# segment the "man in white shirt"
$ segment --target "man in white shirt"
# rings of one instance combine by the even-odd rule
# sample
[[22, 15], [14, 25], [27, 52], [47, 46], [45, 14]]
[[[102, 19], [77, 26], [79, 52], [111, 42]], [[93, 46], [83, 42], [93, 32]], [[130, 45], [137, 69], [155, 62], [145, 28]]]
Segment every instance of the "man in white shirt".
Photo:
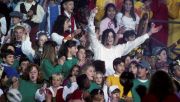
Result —
[[[88, 22], [89, 34], [90, 39], [91, 43], [91, 47], [95, 55], [95, 60], [100, 60], [105, 61], [106, 71], [105, 75], [107, 76], [110, 75], [114, 74], [114, 72], [113, 68], [112, 63], [115, 58], [124, 56], [126, 55], [132, 50], [141, 44], [147, 39], [154, 33], [158, 32], [162, 27], [160, 26], [156, 27], [154, 26], [156, 25], [152, 24], [151, 30], [147, 33], [137, 38], [133, 41], [128, 41], [127, 43], [123, 44], [119, 44], [115, 46], [114, 46], [115, 32], [111, 29], [107, 29], [104, 33], [103, 31], [102, 39], [102, 43], [100, 42], [99, 41], [96, 36], [94, 22], [94, 18], [97, 12], [97, 8], [96, 8], [92, 10], [91, 15], [89, 18]], [[104, 41], [103, 39], [104, 37]]]

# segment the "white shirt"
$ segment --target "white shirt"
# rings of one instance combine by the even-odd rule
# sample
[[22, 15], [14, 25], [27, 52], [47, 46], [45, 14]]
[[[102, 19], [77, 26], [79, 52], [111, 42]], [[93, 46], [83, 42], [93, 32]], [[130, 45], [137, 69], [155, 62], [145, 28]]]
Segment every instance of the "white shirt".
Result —
[[121, 57], [126, 55], [132, 50], [137, 47], [141, 44], [147, 39], [150, 37], [148, 36], [150, 35], [146, 34], [137, 38], [133, 41], [130, 41], [124, 44], [119, 44], [115, 46], [110, 47], [112, 48], [107, 48], [99, 41], [98, 40], [96, 36], [94, 22], [94, 16], [96, 15], [91, 15], [89, 20], [87, 21], [89, 22], [88, 26], [88, 30], [91, 43], [91, 47], [93, 51], [95, 56], [94, 57], [95, 60], [100, 60], [105, 61], [106, 72], [105, 74], [106, 76], [114, 74], [115, 70], [114, 72], [113, 65], [113, 60], [116, 58]]
[[116, 19], [119, 26], [124, 26], [126, 30], [135, 30], [136, 25], [140, 23], [139, 22], [140, 18], [139, 18], [137, 14], [136, 16], [136, 21], [134, 21], [132, 17], [128, 17], [119, 12], [116, 16]]
[[[38, 4], [37, 6], [36, 15], [33, 15], [32, 19], [30, 20], [36, 23], [41, 23], [45, 14], [44, 9], [42, 8], [43, 7]], [[31, 3], [23, 2], [25, 6], [27, 12], [28, 11], [30, 11], [28, 10], [32, 7], [31, 6], [36, 4], [36, 2], [34, 1]], [[22, 2], [20, 3], [18, 3], [14, 10], [15, 11], [19, 11], [20, 13], [20, 6]], [[27, 15], [25, 14], [23, 14], [23, 19], [26, 20], [27, 20]]]
[[1, 34], [5, 35], [7, 30], [6, 20], [5, 17], [1, 17], [3, 18], [0, 18], [0, 25], [1, 23], [0, 30], [0, 34]]

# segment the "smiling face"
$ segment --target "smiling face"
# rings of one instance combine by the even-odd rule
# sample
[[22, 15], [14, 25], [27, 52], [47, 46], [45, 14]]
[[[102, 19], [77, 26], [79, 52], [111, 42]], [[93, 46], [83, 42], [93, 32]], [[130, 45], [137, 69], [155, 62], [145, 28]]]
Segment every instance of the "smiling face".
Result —
[[85, 60], [86, 56], [86, 55], [85, 51], [86, 53], [85, 49], [79, 49], [77, 53], [77, 56], [79, 60]]
[[107, 11], [107, 17], [111, 19], [111, 20], [114, 19], [115, 15], [116, 15], [116, 11], [115, 8], [111, 7], [109, 7]]
[[106, 43], [106, 45], [111, 46], [114, 44], [114, 37], [112, 32], [109, 32]]

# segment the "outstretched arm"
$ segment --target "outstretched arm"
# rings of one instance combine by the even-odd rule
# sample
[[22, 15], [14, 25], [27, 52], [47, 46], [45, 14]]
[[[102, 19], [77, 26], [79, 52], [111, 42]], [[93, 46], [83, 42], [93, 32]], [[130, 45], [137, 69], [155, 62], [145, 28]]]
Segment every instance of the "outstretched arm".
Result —
[[118, 45], [118, 50], [121, 50], [122, 51], [121, 55], [123, 56], [129, 53], [129, 52], [143, 43], [144, 43], [145, 40], [149, 38], [149, 36], [151, 36], [153, 34], [157, 33], [159, 31], [161, 31], [159, 30], [163, 27], [161, 26], [159, 26], [155, 27], [155, 24], [152, 24], [150, 31], [148, 33], [137, 38], [133, 41], [128, 41], [127, 43], [120, 45]]

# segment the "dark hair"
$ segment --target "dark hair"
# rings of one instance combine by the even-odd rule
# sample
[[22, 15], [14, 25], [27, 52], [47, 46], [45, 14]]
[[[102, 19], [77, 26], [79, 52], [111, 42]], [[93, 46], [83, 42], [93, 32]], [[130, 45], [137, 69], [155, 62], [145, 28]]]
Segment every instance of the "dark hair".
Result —
[[[136, 16], [134, 10], [134, 0], [128, 0], [130, 1], [131, 1], [132, 5], [132, 7], [130, 11], [130, 16], [134, 19], [132, 20], [136, 21]], [[125, 6], [124, 8], [125, 3], [127, 0], [124, 0], [122, 10], [121, 11], [124, 16], [125, 14]]]
[[158, 97], [158, 102], [162, 102], [165, 98], [167, 96], [171, 94], [174, 94], [175, 90], [175, 87], [172, 80], [168, 74], [166, 72], [162, 71], [157, 71], [157, 73], [156, 71], [152, 77], [151, 76], [150, 84], [148, 92], [150, 94], [152, 94], [156, 96], [157, 99]]
[[101, 101], [101, 99], [105, 98], [104, 97], [104, 93], [102, 89], [93, 89], [90, 94], [92, 99], [92, 100]]
[[5, 58], [9, 55], [14, 55], [14, 52], [11, 50], [8, 49], [2, 52], [1, 53], [2, 58]]
[[94, 67], [95, 65], [95, 70], [100, 72], [104, 74], [105, 74], [106, 71], [105, 66], [105, 62], [100, 60], [95, 60], [93, 63]]
[[33, 67], [36, 67], [37, 71], [38, 69], [38, 74], [37, 83], [42, 83], [43, 81], [43, 76], [39, 66], [36, 64], [30, 63], [23, 74], [22, 79], [29, 81], [30, 80], [29, 75], [30, 70], [31, 71]]
[[[103, 19], [107, 17], [107, 13], [109, 8], [114, 8], [116, 12], [116, 6], [112, 3], [108, 3], [105, 8], [105, 10], [104, 14]], [[115, 26], [116, 29], [117, 26], [117, 21], [115, 16], [113, 19], [114, 20], [112, 20]]]
[[77, 45], [76, 41], [72, 40], [68, 40], [67, 42], [62, 45], [59, 51], [59, 53], [61, 56], [65, 56], [67, 59], [68, 49], [69, 48], [73, 47]]
[[81, 45], [80, 45], [77, 47], [78, 51], [82, 49], [86, 50], [85, 49], [85, 47]]
[[19, 62], [19, 67], [23, 61], [29, 61], [30, 63], [30, 60], [25, 56], [21, 56]]
[[65, 31], [64, 30], [64, 25], [66, 20], [69, 19], [67, 16], [63, 15], [59, 15], [56, 20], [53, 26], [53, 28], [52, 32], [58, 33], [59, 35], [63, 35]]
[[119, 57], [113, 60], [113, 67], [118, 65], [119, 64], [123, 62], [124, 63], [124, 61], [122, 60], [123, 59]]
[[85, 89], [85, 86], [86, 80], [89, 80], [86, 74], [82, 74], [82, 75], [77, 76], [76, 80], [77, 80], [78, 87], [81, 89]]
[[106, 45], [106, 42], [108, 38], [110, 32], [112, 32], [114, 40], [115, 40], [116, 36], [116, 34], [113, 29], [107, 29], [103, 31], [102, 38], [102, 44], [105, 45]]
[[12, 43], [5, 43], [1, 48], [1, 53], [7, 50], [9, 46], [10, 46], [14, 47], [15, 50], [15, 47]]
[[129, 38], [131, 36], [136, 36], [136, 34], [134, 30], [126, 30], [123, 34], [123, 38], [126, 39], [124, 38]]

